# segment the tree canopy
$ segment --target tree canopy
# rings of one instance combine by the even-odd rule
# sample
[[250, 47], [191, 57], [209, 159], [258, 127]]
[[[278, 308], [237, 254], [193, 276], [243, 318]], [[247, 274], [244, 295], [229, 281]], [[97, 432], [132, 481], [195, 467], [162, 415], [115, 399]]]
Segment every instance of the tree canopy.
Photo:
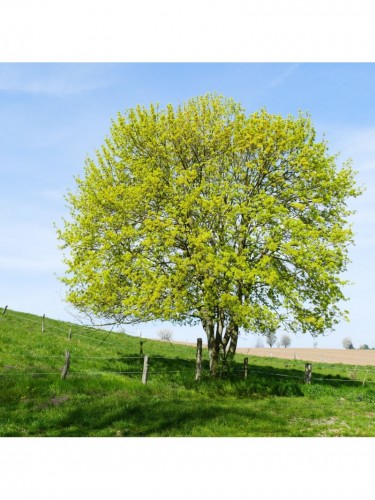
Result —
[[348, 247], [352, 240], [347, 200], [360, 194], [350, 162], [337, 166], [337, 157], [329, 154], [326, 141], [318, 141], [309, 116], [301, 113], [296, 117], [273, 115], [264, 110], [247, 115], [239, 103], [225, 97], [209, 94], [174, 107], [170, 105], [163, 109], [156, 105], [126, 110], [113, 121], [110, 133], [93, 159], [87, 159], [83, 178], [77, 178], [77, 190], [67, 194], [71, 217], [58, 232], [65, 253], [66, 275], [62, 279], [68, 287], [67, 300], [81, 311], [120, 324], [162, 320], [185, 324], [201, 324], [207, 335], [212, 374], [216, 373], [218, 359], [230, 359], [235, 353], [240, 328], [250, 332], [274, 332], [280, 327], [287, 331], [319, 334], [332, 328], [345, 313], [339, 306], [344, 297], [342, 273], [348, 265]]
[[291, 339], [288, 335], [284, 334], [281, 338], [280, 341], [280, 345], [285, 348], [289, 347], [291, 344]]
[[277, 340], [277, 337], [275, 332], [271, 331], [272, 332], [267, 332], [264, 334], [266, 341], [267, 344], [272, 348], [273, 345], [276, 344]]

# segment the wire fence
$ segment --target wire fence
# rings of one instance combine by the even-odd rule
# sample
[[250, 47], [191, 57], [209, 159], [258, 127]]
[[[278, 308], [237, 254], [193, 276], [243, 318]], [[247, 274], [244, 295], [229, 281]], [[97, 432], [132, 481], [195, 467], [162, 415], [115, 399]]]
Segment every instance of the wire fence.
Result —
[[[16, 313], [6, 310], [6, 316], [14, 317], [21, 321], [23, 321], [40, 325], [43, 327], [45, 319], [41, 320], [35, 320], [31, 318], [26, 318]], [[118, 344], [117, 344], [93, 337], [87, 336], [76, 330], [74, 335], [77, 336], [88, 339], [88, 340], [106, 344], [107, 345], [112, 345], [118, 347]], [[55, 325], [47, 329], [43, 329], [43, 333], [51, 334], [55, 334], [56, 331], [64, 333], [66, 336], [67, 330]], [[100, 334], [104, 334], [107, 336], [112, 333], [117, 333], [115, 332], [105, 332], [95, 328], [86, 325], [80, 327]], [[68, 323], [69, 328], [76, 328], [77, 325], [70, 324]]]
[[[139, 375], [144, 379], [146, 370], [147, 376], [189, 373], [196, 376], [197, 372], [197, 367], [174, 369], [154, 369], [151, 362], [156, 361], [179, 363], [194, 363], [194, 358], [174, 358], [156, 355], [151, 357], [142, 353], [138, 356], [130, 355], [87, 356], [74, 353], [73, 360], [95, 360], [117, 362], [135, 361], [144, 363], [143, 370], [126, 369], [114, 370], [79, 370], [70, 368], [69, 376], [125, 375]], [[347, 368], [346, 373], [355, 374], [350, 378], [343, 378], [339, 375], [327, 377], [311, 376], [311, 382], [328, 382], [374, 384], [375, 380], [367, 380], [368, 374], [375, 374], [375, 370], [357, 367]], [[306, 381], [306, 374], [295, 375], [288, 373], [280, 373], [256, 369], [250, 366], [243, 367], [235, 364], [229, 371], [243, 378], [250, 378], [253, 373], [263, 376]], [[61, 373], [61, 368], [53, 371], [36, 371], [34, 366], [17, 367], [6, 365], [1, 365], [0, 377], [26, 376], [57, 375]], [[121, 336], [121, 333], [115, 332], [102, 331], [92, 327], [80, 326], [93, 332], [107, 335], [105, 340], [82, 334], [76, 330], [77, 325], [68, 324], [69, 341], [71, 337], [71, 329], [74, 328], [74, 338], [83, 338], [118, 348], [123, 348], [123, 342], [125, 338], [118, 337], [119, 343], [108, 342], [107, 337], [112, 333]], [[6, 307], [0, 317], [2, 321], [10, 316], [20, 321], [41, 325], [42, 334], [61, 332], [67, 335], [67, 330], [56, 325], [50, 326], [45, 330], [45, 316], [40, 320], [25, 317], [11, 311]], [[4, 355], [8, 358], [37, 360], [50, 359], [60, 359], [64, 362], [64, 354], [37, 354], [30, 351], [26, 354], [2, 352], [0, 355]], [[204, 360], [200, 371], [204, 374], [209, 373], [208, 360]], [[358, 372], [367, 374], [363, 380], [356, 378]], [[71, 354], [67, 349], [65, 356], [65, 363], [67, 353], [69, 353], [69, 366]], [[147, 356], [146, 363], [143, 362]]]
[[[75, 370], [70, 372], [69, 373], [69, 377], [81, 376], [108, 375], [137, 375], [141, 377], [145, 373], [141, 370], [132, 371], [100, 370], [95, 371], [89, 370], [79, 371], [81, 370]], [[6, 372], [2, 371], [0, 374], [0, 378], [29, 376], [38, 377], [36, 376], [52, 375], [57, 376], [61, 374], [61, 370], [50, 371], [46, 372], [42, 371], [12, 371]], [[370, 384], [374, 384], [375, 380], [344, 379], [316, 377], [312, 377], [311, 382], [316, 382], [345, 383]], [[248, 370], [248, 378], [251, 379], [251, 374], [256, 373], [269, 377], [280, 377], [286, 379], [300, 380], [302, 383], [305, 379], [304, 375], [295, 376], [286, 374], [253, 370]], [[191, 369], [178, 370], [151, 370], [148, 374], [149, 377], [153, 375], [164, 375], [190, 373], [192, 377], [195, 375], [195, 371]], [[243, 368], [231, 371], [243, 374]], [[207, 369], [206, 374], [210, 373]], [[3, 366], [0, 368], [7, 368]]]

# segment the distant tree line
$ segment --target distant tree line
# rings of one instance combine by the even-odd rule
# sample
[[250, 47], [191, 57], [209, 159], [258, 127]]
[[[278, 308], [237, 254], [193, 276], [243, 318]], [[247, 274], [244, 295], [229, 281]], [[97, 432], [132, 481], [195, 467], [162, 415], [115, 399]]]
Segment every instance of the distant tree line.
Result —
[[[345, 337], [342, 342], [343, 347], [346, 349], [355, 349], [355, 348], [351, 339], [349, 338], [351, 337]], [[375, 348], [370, 348], [368, 344], [363, 344], [359, 346], [360, 351], [361, 350], [370, 350], [370, 349], [374, 350]]]

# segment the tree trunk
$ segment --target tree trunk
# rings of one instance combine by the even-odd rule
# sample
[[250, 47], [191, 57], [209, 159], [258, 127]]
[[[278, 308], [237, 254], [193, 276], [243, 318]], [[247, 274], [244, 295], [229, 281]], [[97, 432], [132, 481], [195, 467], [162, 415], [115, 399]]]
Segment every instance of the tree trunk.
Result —
[[215, 332], [215, 323], [212, 319], [206, 320], [202, 320], [202, 324], [207, 336], [207, 340], [210, 365], [210, 373], [212, 377], [216, 377], [218, 374], [218, 363], [220, 359], [224, 363], [232, 361], [236, 352], [239, 330], [239, 326], [230, 321], [224, 333], [224, 321], [222, 317], [218, 317], [216, 324], [216, 335]]
[[232, 326], [230, 334], [230, 343], [226, 357], [228, 361], [232, 361], [234, 357], [236, 351], [238, 339], [239, 332], [239, 328], [237, 324], [232, 324]]
[[203, 327], [205, 331], [207, 336], [207, 340], [209, 356], [210, 369], [210, 373], [212, 377], [217, 377], [217, 370], [218, 354], [217, 343], [215, 338], [214, 323], [212, 319], [202, 320]]

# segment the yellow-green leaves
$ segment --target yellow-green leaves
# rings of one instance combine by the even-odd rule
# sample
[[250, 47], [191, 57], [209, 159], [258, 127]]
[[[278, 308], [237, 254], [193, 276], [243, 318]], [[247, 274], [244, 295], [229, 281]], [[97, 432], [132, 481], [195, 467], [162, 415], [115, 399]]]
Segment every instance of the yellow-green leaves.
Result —
[[239, 104], [216, 95], [205, 95], [191, 100], [175, 108], [171, 104], [164, 110], [157, 105], [146, 108], [140, 106], [118, 115], [95, 160], [87, 160], [84, 179], [77, 179], [77, 191], [67, 197], [71, 212], [71, 221], [58, 234], [66, 251], [68, 300], [79, 309], [121, 322], [161, 319], [183, 322], [201, 321], [209, 327], [216, 322], [233, 333], [238, 327], [259, 332], [274, 331], [279, 326], [319, 333], [333, 326], [341, 314], [337, 305], [343, 298], [340, 277], [348, 262], [347, 249], [353, 234], [347, 223], [349, 197], [360, 195], [349, 163], [337, 168], [336, 158], [329, 155], [325, 142], [317, 142], [310, 118], [301, 114], [297, 118], [271, 115], [264, 110], [247, 116]]

